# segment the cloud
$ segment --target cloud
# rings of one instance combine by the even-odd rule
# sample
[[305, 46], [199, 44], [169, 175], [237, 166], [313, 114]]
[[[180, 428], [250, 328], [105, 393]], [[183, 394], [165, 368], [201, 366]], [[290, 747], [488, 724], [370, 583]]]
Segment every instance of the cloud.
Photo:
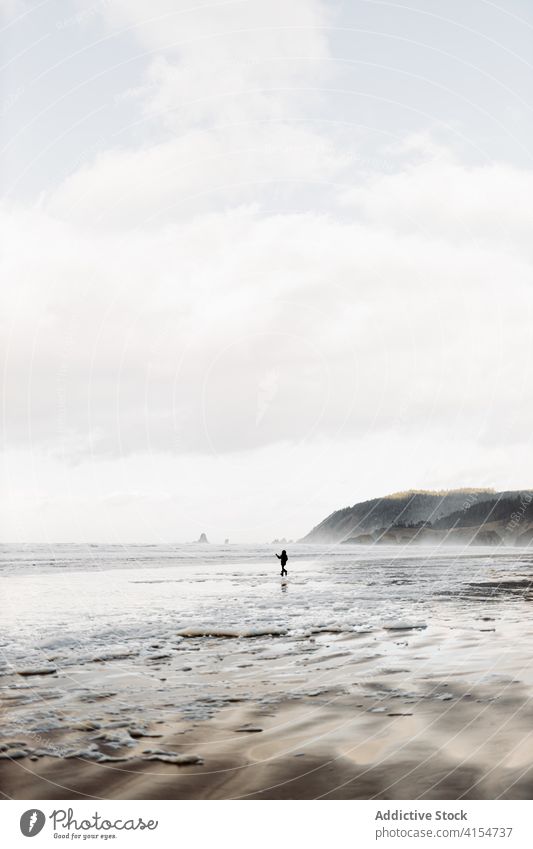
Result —
[[506, 244], [526, 256], [532, 256], [530, 239], [527, 224], [527, 212], [533, 187], [533, 171], [514, 168], [505, 163], [490, 163], [483, 166], [467, 166], [455, 161], [453, 156], [439, 146], [437, 155], [419, 162], [409, 164], [397, 174], [374, 174], [363, 184], [350, 187], [344, 194], [343, 201], [351, 208], [359, 211], [365, 220], [383, 229], [389, 228], [399, 233], [426, 233], [431, 238], [439, 237], [468, 244]]
[[324, 101], [312, 91], [319, 81], [323, 85], [330, 75], [329, 47], [323, 26], [331, 19], [327, 5], [317, 0], [298, 0], [288, 5], [279, 0], [269, 3], [240, 0], [193, 8], [187, 3], [154, 2], [148, 12], [145, 2], [106, 2], [97, 8], [112, 31], [126, 27], [151, 52], [141, 82], [122, 96], [136, 108], [139, 119], [131, 129], [145, 134], [146, 142], [132, 147], [131, 133], [123, 132], [128, 144], [112, 146], [87, 161], [45, 197], [46, 209], [54, 216], [76, 221], [88, 228], [159, 227], [166, 221], [246, 203], [284, 204], [289, 185], [296, 197], [298, 187], [328, 184], [342, 177], [350, 154], [340, 149], [334, 138], [321, 130], [312, 113], [319, 113]]
[[233, 63], [238, 53], [255, 58], [259, 52], [269, 55], [293, 56], [295, 46], [313, 56], [327, 54], [329, 50], [325, 34], [320, 30], [331, 19], [327, 4], [321, 0], [293, 0], [290, 5], [280, 0], [271, 0], [267, 4], [259, 0], [238, 0], [192, 5], [186, 0], [153, 0], [148, 9], [144, 0], [115, 0], [102, 4], [101, 10], [110, 28], [129, 26], [142, 45], [162, 51], [171, 49], [194, 61], [223, 58]]
[[[8, 351], [6, 439], [15, 444], [31, 440], [74, 459], [86, 454], [118, 456], [141, 451], [228, 453], [287, 441], [297, 444], [319, 438], [339, 439], [386, 428], [426, 428], [453, 422], [469, 438], [477, 433], [487, 441], [519, 439], [523, 427], [533, 425], [533, 412], [526, 396], [533, 299], [525, 198], [533, 177], [506, 166], [470, 168], [448, 161], [417, 164], [401, 174], [380, 175], [349, 193], [340, 188], [338, 214], [269, 212], [256, 205], [212, 212], [151, 228], [120, 231], [87, 228], [76, 221], [58, 220], [45, 209], [11, 213], [6, 221], [6, 266], [9, 276], [4, 316], [12, 316]], [[27, 404], [18, 402], [21, 385], [27, 389]]]
[[183, 132], [186, 127], [245, 124], [256, 121], [293, 120], [301, 110], [301, 100], [311, 101], [313, 82], [327, 78], [330, 52], [325, 27], [331, 20], [331, 11], [327, 4], [318, 0], [294, 0], [289, 4], [279, 0], [236, 0], [193, 7], [184, 0], [170, 3], [165, 0], [157, 0], [147, 9], [146, 3], [126, 0], [115, 0], [100, 7], [105, 21], [112, 30], [126, 26], [142, 45], [153, 53], [143, 84], [128, 94], [139, 99], [145, 115], [160, 116], [171, 129]]
[[345, 168], [346, 157], [337, 150], [332, 140], [304, 128], [272, 125], [234, 128], [230, 132], [211, 133], [192, 129], [180, 137], [138, 150], [117, 149], [100, 154], [94, 162], [79, 169], [46, 197], [46, 209], [55, 217], [76, 221], [88, 229], [104, 229], [159, 228], [169, 221], [186, 218], [215, 209], [247, 203], [279, 204], [281, 198], [314, 183], [328, 183], [339, 179]]

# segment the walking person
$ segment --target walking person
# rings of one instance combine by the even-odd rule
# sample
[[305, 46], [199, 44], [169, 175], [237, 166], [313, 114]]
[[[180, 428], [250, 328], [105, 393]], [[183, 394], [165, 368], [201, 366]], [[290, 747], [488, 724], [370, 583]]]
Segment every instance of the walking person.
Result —
[[286, 552], [286, 550], [282, 550], [281, 556], [276, 553], [276, 557], [280, 560], [281, 564], [281, 575], [282, 577], [288, 575], [287, 571], [285, 567], [288, 560], [288, 556]]

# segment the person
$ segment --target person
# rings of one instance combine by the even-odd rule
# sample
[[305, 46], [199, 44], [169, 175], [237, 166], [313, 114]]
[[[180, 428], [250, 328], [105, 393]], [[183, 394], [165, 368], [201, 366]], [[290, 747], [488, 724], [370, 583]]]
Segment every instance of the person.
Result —
[[288, 558], [288, 554], [287, 556], [286, 550], [282, 550], [281, 556], [276, 553], [276, 557], [281, 561], [281, 575], [282, 577], [288, 574], [286, 568], [285, 568]]

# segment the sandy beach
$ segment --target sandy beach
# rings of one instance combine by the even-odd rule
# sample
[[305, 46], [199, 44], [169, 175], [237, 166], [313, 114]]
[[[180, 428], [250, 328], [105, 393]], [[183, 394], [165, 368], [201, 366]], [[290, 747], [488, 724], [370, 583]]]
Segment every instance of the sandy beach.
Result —
[[4, 597], [24, 598], [20, 584], [30, 580], [38, 598], [49, 592], [56, 600], [40, 618], [35, 601], [26, 593], [26, 611], [12, 610], [23, 624], [34, 610], [33, 630], [21, 623], [15, 642], [2, 638], [0, 790], [6, 799], [127, 798], [303, 799], [318, 798], [457, 799], [531, 798], [533, 787], [532, 623], [529, 613], [532, 558], [527, 552], [470, 553], [328, 552], [315, 549], [290, 560], [289, 584], [282, 588], [270, 551], [226, 553], [215, 563], [213, 550], [200, 568], [185, 557], [178, 564], [139, 553], [140, 563], [112, 562], [104, 551], [98, 583], [107, 590], [96, 615], [82, 586], [95, 577], [85, 562], [61, 566], [6, 570], [2, 578]]

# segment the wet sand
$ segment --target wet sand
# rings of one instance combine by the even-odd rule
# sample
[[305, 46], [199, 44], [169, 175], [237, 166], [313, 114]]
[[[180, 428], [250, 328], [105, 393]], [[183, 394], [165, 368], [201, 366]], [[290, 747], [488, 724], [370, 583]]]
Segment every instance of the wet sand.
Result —
[[[140, 666], [140, 659], [111, 658], [80, 669], [46, 675], [14, 676], [9, 695], [41, 692], [41, 705], [48, 704], [59, 721], [51, 730], [2, 737], [0, 760], [0, 789], [4, 797], [23, 799], [112, 798], [299, 799], [321, 798], [454, 799], [532, 798], [533, 786], [533, 710], [528, 651], [521, 651], [517, 624], [478, 615], [469, 628], [410, 627], [370, 630], [355, 634], [321, 632], [294, 640], [281, 636], [242, 638], [181, 637], [178, 652]], [[153, 688], [153, 700], [165, 698], [165, 679], [188, 678], [191, 700], [186, 709], [163, 702], [165, 716], [153, 720], [135, 704], [135, 678]], [[61, 679], [60, 694], [53, 689]]]

